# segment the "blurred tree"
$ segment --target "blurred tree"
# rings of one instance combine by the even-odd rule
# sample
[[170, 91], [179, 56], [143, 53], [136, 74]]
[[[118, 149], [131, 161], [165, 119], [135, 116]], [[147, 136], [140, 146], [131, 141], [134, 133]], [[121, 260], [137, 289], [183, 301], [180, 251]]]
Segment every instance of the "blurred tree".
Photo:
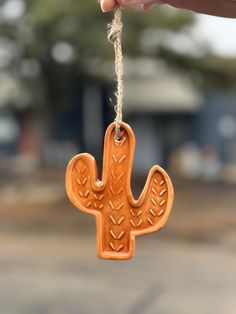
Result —
[[[1, 2], [1, 17], [0, 22], [1, 28], [0, 33], [1, 41], [7, 41], [11, 43], [12, 57], [6, 67], [17, 73], [35, 95], [39, 102], [43, 100], [57, 107], [66, 103], [65, 98], [69, 97], [76, 86], [83, 85], [86, 81], [101, 80], [105, 79], [103, 75], [98, 75], [99, 69], [105, 61], [113, 58], [113, 48], [106, 40], [106, 24], [112, 20], [112, 14], [103, 14], [95, 0], [84, 1], [82, 5], [79, 1], [69, 0], [7, 0]], [[125, 54], [135, 56], [146, 53], [142, 43], [142, 35], [145, 29], [167, 29], [172, 32], [178, 32], [184, 27], [194, 22], [193, 15], [180, 12], [171, 13], [165, 10], [157, 10], [144, 15], [131, 12], [126, 12], [124, 17], [125, 27], [123, 39]]]
[[[2, 0], [0, 10], [0, 56], [3, 55], [2, 51], [8, 47], [6, 62], [0, 65], [0, 67], [9, 70], [22, 80], [34, 96], [34, 103], [46, 103], [52, 108], [58, 109], [67, 105], [74, 90], [90, 81], [103, 82], [106, 78], [102, 73], [98, 74], [105, 61], [113, 58], [113, 48], [106, 40], [106, 24], [112, 20], [112, 14], [103, 14], [95, 0], [90, 0], [81, 2], [73, 0]], [[190, 70], [194, 74], [200, 74], [206, 86], [216, 86], [229, 87], [236, 84], [236, 79], [231, 67], [236, 67], [235, 61], [221, 59], [214, 56], [204, 46], [202, 56], [194, 56], [184, 53], [185, 45], [177, 41], [177, 45], [173, 45], [175, 36], [181, 33], [188, 35], [188, 29], [195, 21], [193, 14], [182, 11], [162, 7], [145, 14], [139, 14], [128, 9], [124, 14], [124, 29], [123, 42], [125, 54], [133, 57], [141, 55], [159, 57], [175, 65], [183, 70]], [[181, 54], [178, 48], [182, 49]]]

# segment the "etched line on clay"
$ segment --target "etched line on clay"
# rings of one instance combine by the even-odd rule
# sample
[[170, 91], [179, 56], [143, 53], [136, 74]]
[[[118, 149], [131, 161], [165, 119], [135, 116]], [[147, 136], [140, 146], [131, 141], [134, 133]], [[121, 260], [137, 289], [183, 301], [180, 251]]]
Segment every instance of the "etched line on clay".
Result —
[[136, 227], [134, 222], [133, 219], [130, 219], [130, 221], [131, 225], [135, 228]]
[[140, 227], [142, 225], [143, 221], [144, 220], [140, 219], [137, 225], [137, 227]]
[[120, 147], [123, 147], [126, 142], [126, 137], [123, 137], [123, 139], [120, 143]]
[[117, 159], [114, 153], [112, 156], [112, 160], [113, 159], [115, 163], [117, 163]]
[[140, 210], [138, 211], [136, 216], [139, 217], [143, 212], [144, 211]]
[[157, 206], [158, 205], [156, 201], [154, 201], [156, 200], [152, 198], [151, 201], [154, 206]]
[[110, 191], [114, 197], [115, 193], [116, 194], [111, 184], [110, 187]]
[[126, 155], [124, 155], [119, 159], [118, 164], [122, 164], [125, 160], [126, 159]]
[[121, 231], [117, 238], [119, 240], [121, 240], [123, 237], [125, 233], [124, 231]]
[[109, 244], [113, 251], [116, 251], [115, 247], [111, 241]]
[[124, 203], [119, 203], [121, 204], [117, 204], [117, 206], [116, 210], [119, 211], [123, 206], [124, 208]]
[[116, 177], [114, 171], [115, 170], [111, 170], [111, 174], [113, 179], [116, 180]]
[[117, 224], [120, 225], [121, 225], [122, 221], [123, 222], [125, 218], [123, 215], [118, 221]]
[[112, 237], [116, 240], [117, 238], [115, 234], [111, 229], [110, 231], [109, 231]]
[[124, 247], [124, 245], [122, 243], [119, 247], [118, 245], [117, 252], [120, 252]]
[[154, 225], [153, 221], [149, 218], [146, 220], [153, 226]]
[[85, 173], [85, 172], [87, 168], [85, 165], [84, 167], [82, 167], [80, 171], [81, 171], [82, 174]]
[[122, 193], [124, 189], [122, 186], [116, 193], [116, 195], [118, 195]]
[[153, 217], [157, 217], [156, 216], [155, 212], [151, 209], [149, 209], [149, 211]]
[[166, 202], [167, 201], [163, 200], [160, 202], [160, 206], [162, 207]]
[[115, 219], [112, 215], [108, 216], [110, 217], [110, 219], [115, 226], [116, 224], [116, 220]]
[[110, 199], [109, 204], [112, 210], [116, 209], [115, 208], [111, 200]]
[[118, 182], [124, 175], [124, 172], [121, 172], [117, 179]]
[[130, 209], [130, 212], [133, 217], [135, 217], [135, 214], [133, 210], [134, 209]]
[[87, 190], [84, 195], [85, 199], [86, 198], [89, 196], [90, 192], [91, 191]]
[[151, 190], [156, 196], [158, 194], [155, 188], [153, 186]]
[[162, 196], [167, 192], [167, 189], [163, 189], [160, 193], [159, 195]]
[[164, 212], [163, 208], [162, 211], [161, 209], [158, 213], [158, 217], [160, 217]]

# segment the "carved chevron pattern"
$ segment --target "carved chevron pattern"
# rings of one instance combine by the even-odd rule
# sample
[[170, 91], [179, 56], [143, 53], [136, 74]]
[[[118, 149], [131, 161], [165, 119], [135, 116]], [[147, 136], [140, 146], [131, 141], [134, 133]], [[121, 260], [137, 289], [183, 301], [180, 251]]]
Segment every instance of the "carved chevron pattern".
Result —
[[124, 208], [124, 203], [120, 202], [115, 204], [115, 203], [110, 200], [109, 201], [109, 205], [112, 210], [119, 211], [123, 206]]
[[158, 230], [166, 221], [172, 205], [173, 199], [173, 189], [169, 177], [160, 167], [156, 167], [149, 176], [147, 184], [139, 200], [135, 202], [130, 191], [130, 170], [132, 166], [134, 143], [134, 136], [129, 126], [123, 123], [122, 126], [122, 139], [118, 142], [114, 136], [114, 124], [110, 125], [106, 134], [104, 153], [104, 157], [106, 160], [103, 178], [108, 178], [104, 181], [100, 181], [96, 179], [96, 172], [93, 158], [87, 154], [82, 154], [75, 157], [68, 166], [67, 175], [67, 189], [68, 195], [75, 206], [80, 208], [86, 212], [96, 215], [98, 230], [98, 256], [104, 258], [112, 258], [123, 259], [132, 258], [134, 247], [133, 242], [135, 238], [130, 235], [142, 234]]
[[[149, 224], [153, 226], [154, 224], [153, 218], [160, 217], [164, 214], [164, 209], [159, 208], [162, 207], [166, 204], [166, 200], [160, 198], [161, 197], [163, 197], [167, 191], [167, 189], [165, 188], [158, 189], [158, 186], [162, 187], [165, 183], [164, 179], [159, 182], [158, 181], [155, 177], [153, 180], [154, 184], [154, 186], [152, 186], [151, 191], [153, 194], [153, 198], [151, 198], [151, 206], [153, 206], [149, 208], [149, 213], [150, 213], [152, 217], [149, 217], [147, 220]], [[158, 198], [159, 196], [159, 201], [157, 201], [157, 196]], [[158, 209], [155, 208], [158, 207]]]
[[124, 172], [122, 172], [118, 175], [117, 176], [112, 168], [111, 173], [111, 175], [114, 180], [118, 181], [124, 176]]
[[120, 187], [119, 190], [117, 190], [113, 187], [115, 186], [110, 185], [110, 191], [113, 196], [116, 196], [122, 193], [124, 189], [123, 187]]
[[111, 228], [110, 233], [113, 238], [113, 239], [118, 240], [122, 239], [123, 235], [124, 237], [125, 232], [122, 230], [117, 236], [115, 233]]
[[111, 242], [109, 244], [112, 250], [116, 252], [120, 252], [124, 247], [124, 245], [120, 244], [122, 245], [116, 245]]
[[123, 156], [119, 158], [114, 154], [112, 156], [113, 160], [115, 163], [120, 165], [125, 161], [126, 157], [126, 155], [123, 155]]
[[119, 225], [125, 220], [125, 216], [120, 217], [118, 220], [113, 217], [115, 216], [111, 215], [109, 216], [111, 221], [114, 225]]
[[98, 195], [99, 194], [94, 194], [94, 198], [97, 200], [101, 201], [104, 197], [104, 194]]
[[[108, 200], [110, 210], [117, 213], [109, 216], [111, 222], [110, 227], [109, 233], [110, 237], [110, 241], [109, 245], [113, 252], [121, 252], [125, 247], [121, 240], [125, 237], [126, 231], [123, 227], [123, 223], [125, 218], [123, 211], [125, 204], [121, 201], [124, 190], [123, 182], [121, 179], [124, 177], [125, 173], [122, 168], [123, 164], [127, 157], [125, 153], [120, 156], [116, 153], [112, 154], [111, 167], [110, 173], [111, 175], [111, 183], [109, 187], [112, 198]], [[123, 141], [117, 141], [113, 139], [115, 146], [120, 148], [124, 146], [126, 139], [123, 139]]]

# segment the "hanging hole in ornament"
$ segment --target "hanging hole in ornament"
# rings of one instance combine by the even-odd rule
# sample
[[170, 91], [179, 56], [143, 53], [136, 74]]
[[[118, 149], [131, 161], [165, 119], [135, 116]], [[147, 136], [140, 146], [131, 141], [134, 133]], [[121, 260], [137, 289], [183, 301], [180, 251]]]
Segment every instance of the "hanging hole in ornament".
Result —
[[115, 141], [120, 143], [124, 138], [124, 131], [125, 130], [121, 129], [118, 131], [114, 131], [114, 139]]
[[115, 136], [115, 141], [117, 142], [121, 142], [123, 138], [121, 134], [120, 136]]

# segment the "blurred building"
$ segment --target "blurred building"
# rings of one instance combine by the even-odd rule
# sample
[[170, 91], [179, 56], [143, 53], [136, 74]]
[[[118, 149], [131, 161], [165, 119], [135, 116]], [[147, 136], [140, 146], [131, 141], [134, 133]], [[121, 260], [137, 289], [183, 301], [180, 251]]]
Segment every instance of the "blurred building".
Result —
[[[166, 167], [170, 166], [174, 172], [184, 177], [204, 179], [208, 181], [223, 180], [230, 182], [236, 182], [236, 153], [235, 149], [236, 131], [236, 95], [225, 91], [200, 91], [187, 74], [182, 74], [165, 64], [165, 62], [149, 59], [125, 60], [125, 88], [124, 107], [125, 119], [132, 124], [137, 140], [135, 160], [135, 172], [144, 176], [151, 165], [158, 163]], [[96, 152], [97, 143], [101, 143], [102, 135], [104, 131], [104, 125], [110, 122], [114, 115], [109, 115], [109, 122], [104, 114], [107, 110], [112, 111], [112, 106], [107, 107], [106, 96], [104, 100], [100, 87], [91, 87], [85, 93], [86, 98], [85, 115], [83, 120], [86, 140], [86, 150]], [[108, 64], [104, 71], [108, 73], [112, 81], [111, 69]]]
[[[125, 64], [125, 87], [124, 108], [125, 120], [131, 124], [134, 130], [137, 141], [135, 160], [135, 172], [142, 176], [153, 164], [158, 163], [166, 167], [170, 166], [179, 175], [191, 178], [203, 178], [207, 180], [213, 180], [224, 179], [232, 182], [236, 181], [236, 95], [223, 91], [200, 92], [187, 74], [182, 74], [167, 65], [164, 61], [149, 59], [126, 59]], [[51, 120], [49, 129], [42, 108], [38, 110], [31, 108], [28, 94], [18, 81], [6, 74], [1, 76], [0, 101], [0, 156], [25, 156], [29, 168], [29, 158], [34, 166], [41, 164], [40, 159], [44, 164], [59, 165], [65, 163], [76, 153], [85, 150], [95, 155], [97, 159], [101, 161], [103, 141], [103, 136], [106, 126], [114, 119], [113, 104], [109, 99], [110, 91], [108, 87], [92, 84], [75, 92], [70, 105]], [[104, 65], [103, 70], [109, 80], [113, 82], [113, 63]]]

